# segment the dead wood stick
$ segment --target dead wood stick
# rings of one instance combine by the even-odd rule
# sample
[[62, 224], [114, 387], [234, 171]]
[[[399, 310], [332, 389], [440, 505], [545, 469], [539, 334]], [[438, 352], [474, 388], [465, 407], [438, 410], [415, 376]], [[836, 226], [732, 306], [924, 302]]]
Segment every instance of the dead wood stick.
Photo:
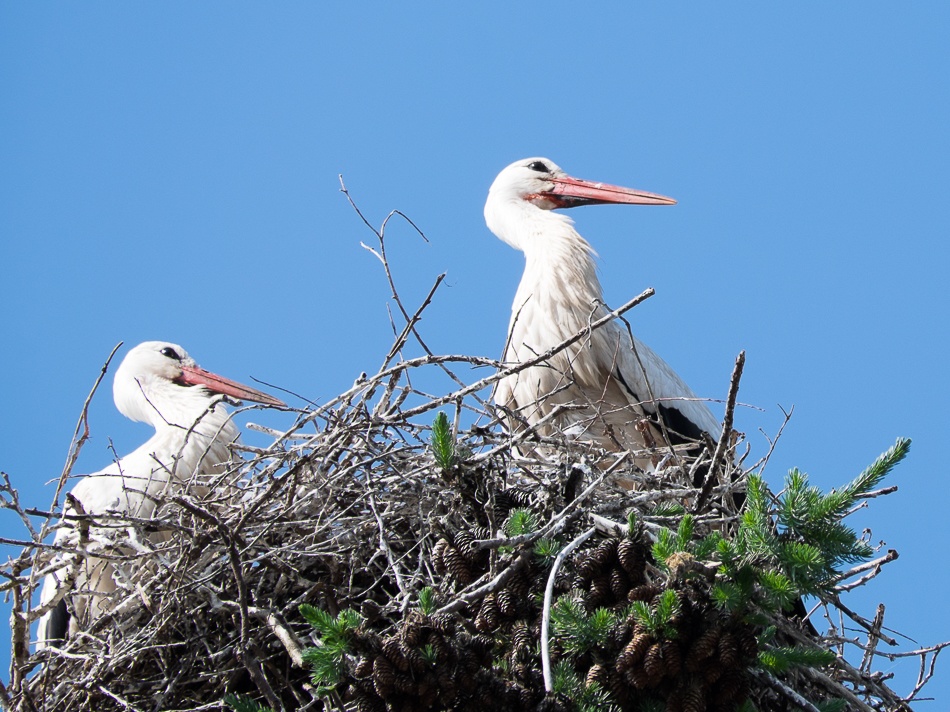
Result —
[[738, 355], [731, 378], [722, 430], [699, 496], [693, 509], [694, 513], [700, 512], [705, 505], [714, 483], [717, 479], [720, 467], [724, 459], [728, 443], [732, 436], [734, 414], [740, 381], [745, 361], [745, 352], [743, 349]]

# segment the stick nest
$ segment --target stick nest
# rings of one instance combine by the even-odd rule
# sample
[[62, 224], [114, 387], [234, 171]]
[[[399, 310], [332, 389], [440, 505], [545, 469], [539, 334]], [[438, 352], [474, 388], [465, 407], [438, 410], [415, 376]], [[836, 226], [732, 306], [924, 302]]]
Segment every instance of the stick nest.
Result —
[[[435, 287], [419, 310], [409, 315], [380, 371], [322, 407], [301, 410], [293, 427], [264, 449], [248, 449], [230, 477], [204, 497], [178, 491], [161, 501], [153, 520], [93, 521], [115, 533], [100, 556], [110, 556], [120, 574], [111, 612], [91, 622], [61, 648], [31, 654], [28, 635], [41, 574], [55, 553], [43, 542], [47, 529], [32, 531], [22, 555], [3, 568], [14, 603], [12, 678], [1, 699], [10, 710], [223, 710], [226, 693], [243, 693], [274, 709], [417, 710], [577, 710], [569, 695], [545, 692], [541, 649], [545, 591], [551, 580], [554, 600], [584, 620], [604, 608], [617, 618], [603, 637], [578, 653], [555, 630], [548, 654], [556, 674], [579, 681], [579, 689], [604, 693], [613, 710], [735, 710], [750, 701], [760, 710], [812, 709], [833, 699], [846, 700], [844, 709], [910, 709], [872, 667], [882, 623], [869, 626], [866, 642], [847, 637], [834, 601], [822, 601], [830, 626], [822, 638], [790, 614], [762, 612], [756, 624], [724, 612], [710, 596], [715, 567], [686, 555], [665, 563], [654, 561], [652, 542], [663, 528], [677, 529], [671, 506], [695, 510], [696, 534], [735, 529], [745, 477], [741, 438], [719, 455], [704, 492], [692, 486], [696, 456], [652, 452], [659, 469], [648, 475], [636, 468], [630, 453], [602, 453], [566, 438], [539, 438], [527, 429], [513, 438], [498, 427], [497, 411], [479, 397], [505, 370], [467, 387], [452, 369], [499, 365], [485, 359], [433, 356], [414, 328]], [[335, 617], [347, 609], [361, 614], [333, 690], [317, 690], [303, 651], [320, 643], [299, 609], [307, 603]], [[771, 625], [786, 645], [814, 645], [841, 653], [834, 663], [819, 669], [802, 667], [776, 675], [757, 666], [763, 632]], [[637, 600], [655, 609], [673, 590], [678, 608], [662, 630], [645, 626], [627, 611]], [[431, 426], [440, 411], [447, 411], [451, 427], [450, 451], [433, 452]], [[456, 384], [447, 395], [433, 396], [416, 387], [433, 369]], [[913, 699], [933, 671], [934, 650], [907, 653], [921, 656], [922, 681], [906, 699]], [[7, 481], [3, 501], [29, 524], [29, 515]], [[426, 355], [399, 361], [410, 337]], [[423, 613], [419, 592], [432, 588], [435, 603]], [[853, 665], [846, 660], [845, 645], [864, 658]], [[511, 531], [512, 513], [532, 526]], [[555, 554], [573, 541], [575, 548], [555, 564]], [[715, 443], [701, 454], [708, 469]]]

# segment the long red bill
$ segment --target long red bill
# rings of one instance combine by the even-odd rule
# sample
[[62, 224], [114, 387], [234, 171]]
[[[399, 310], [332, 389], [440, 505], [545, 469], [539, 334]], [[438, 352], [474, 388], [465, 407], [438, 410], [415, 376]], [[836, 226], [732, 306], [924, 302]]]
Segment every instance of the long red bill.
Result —
[[202, 385], [213, 392], [233, 397], [240, 400], [245, 400], [273, 406], [287, 406], [282, 401], [255, 389], [223, 377], [196, 366], [181, 366], [182, 375], [176, 381], [183, 385]]
[[595, 204], [631, 204], [654, 205], [672, 205], [676, 203], [675, 199], [657, 194], [603, 183], [598, 183], [566, 176], [552, 178], [555, 187], [545, 194], [561, 208]]

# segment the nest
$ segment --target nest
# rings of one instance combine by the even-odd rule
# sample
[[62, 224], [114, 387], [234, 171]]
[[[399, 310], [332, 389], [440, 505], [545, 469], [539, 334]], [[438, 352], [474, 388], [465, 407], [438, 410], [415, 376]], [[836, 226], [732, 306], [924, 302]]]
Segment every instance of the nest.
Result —
[[[480, 397], [505, 370], [469, 386], [455, 372], [471, 366], [500, 366], [481, 358], [433, 355], [412, 329], [436, 288], [414, 314], [410, 314], [381, 370], [323, 406], [300, 410], [295, 425], [266, 448], [245, 448], [241, 465], [209, 494], [173, 493], [161, 501], [153, 519], [112, 522], [116, 533], [106, 552], [121, 573], [111, 609], [60, 648], [31, 653], [28, 635], [39, 576], [52, 557], [42, 531], [33, 531], [22, 555], [3, 568], [14, 603], [12, 678], [1, 698], [6, 709], [21, 711], [223, 710], [227, 693], [243, 693], [276, 710], [484, 710], [572, 710], [576, 702], [544, 689], [547, 665], [575, 674], [583, 688], [601, 690], [615, 710], [737, 710], [749, 700], [760, 710], [814, 709], [825, 700], [844, 699], [848, 710], [905, 710], [932, 674], [937, 648], [905, 653], [921, 657], [921, 678], [909, 695], [898, 695], [873, 668], [884, 619], [869, 622], [832, 600], [820, 604], [867, 629], [862, 642], [833, 625], [822, 638], [795, 616], [763, 613], [757, 625], [727, 614], [710, 598], [711, 567], [686, 555], [660, 568], [650, 548], [659, 530], [677, 527], [664, 504], [694, 509], [697, 534], [734, 528], [747, 471], [764, 467], [764, 460], [746, 468], [741, 437], [694, 455], [652, 453], [659, 467], [648, 475], [633, 465], [631, 453], [604, 453], [567, 438], [539, 438], [528, 429], [511, 438], [499, 425], [497, 411]], [[674, 591], [680, 608], [663, 636], [624, 616], [594, 648], [577, 656], [556, 636], [541, 650], [552, 600], [568, 600], [582, 618], [602, 608], [619, 614], [637, 600], [656, 607], [666, 591]], [[319, 640], [299, 609], [307, 603], [334, 616], [350, 609], [362, 616], [343, 663], [340, 683], [330, 690], [317, 689], [303, 656]], [[841, 654], [828, 667], [793, 669], [779, 676], [756, 667], [761, 633], [772, 625], [784, 640], [833, 648]], [[452, 422], [452, 457], [433, 454], [431, 425], [443, 410]], [[434, 370], [459, 384], [446, 395], [433, 396], [416, 387]], [[523, 534], [505, 530], [514, 511], [535, 523]], [[416, 359], [396, 360], [411, 337], [427, 352]], [[4, 503], [30, 521], [8, 481]], [[434, 608], [420, 609], [420, 591], [434, 590]], [[557, 557], [537, 554], [543, 541], [556, 542]], [[704, 488], [692, 486], [698, 466], [708, 469]], [[150, 543], [149, 532], [165, 531], [162, 543]], [[848, 663], [847, 644], [863, 659]], [[383, 230], [377, 231], [384, 266]]]

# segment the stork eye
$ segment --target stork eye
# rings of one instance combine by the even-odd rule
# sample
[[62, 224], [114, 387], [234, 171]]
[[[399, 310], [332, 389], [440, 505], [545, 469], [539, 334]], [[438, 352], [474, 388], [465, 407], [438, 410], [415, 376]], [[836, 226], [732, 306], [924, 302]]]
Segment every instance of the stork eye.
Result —
[[181, 357], [173, 348], [169, 347], [165, 347], [159, 352], [163, 355], [174, 360], [181, 361]]
[[545, 163], [541, 161], [535, 161], [526, 166], [530, 169], [539, 172], [549, 173], [550, 171], [549, 167]]

